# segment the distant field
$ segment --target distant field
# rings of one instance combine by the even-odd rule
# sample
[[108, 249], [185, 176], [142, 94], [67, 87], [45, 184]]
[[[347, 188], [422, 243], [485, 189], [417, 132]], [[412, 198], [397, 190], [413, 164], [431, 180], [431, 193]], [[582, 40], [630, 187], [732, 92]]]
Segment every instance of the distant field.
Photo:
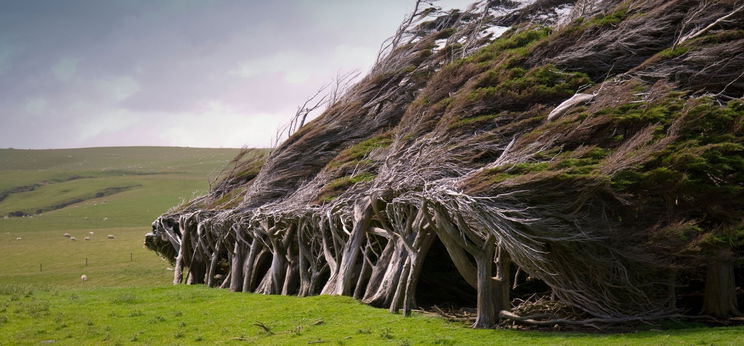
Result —
[[[0, 284], [5, 282], [70, 286], [80, 286], [80, 275], [84, 273], [90, 276], [86, 286], [141, 286], [166, 284], [169, 280], [168, 264], [143, 247], [144, 234], [148, 232], [153, 219], [175, 205], [207, 190], [209, 177], [213, 177], [231, 159], [238, 153], [239, 149], [216, 149], [149, 147], [124, 147], [52, 150], [28, 150], [0, 149], [0, 219], [0, 253], [4, 254], [0, 266]], [[61, 208], [36, 214], [35, 212], [77, 200]], [[24, 217], [7, 217], [16, 211], [31, 215]], [[76, 237], [78, 241], [72, 241], [62, 236], [66, 232]], [[105, 239], [109, 233], [115, 236], [114, 240]], [[88, 235], [91, 241], [83, 240]]]

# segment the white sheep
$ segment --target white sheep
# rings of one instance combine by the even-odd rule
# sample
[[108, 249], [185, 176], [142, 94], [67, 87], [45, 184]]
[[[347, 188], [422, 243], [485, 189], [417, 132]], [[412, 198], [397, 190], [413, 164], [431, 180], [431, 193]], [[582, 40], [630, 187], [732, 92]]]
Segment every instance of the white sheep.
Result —
[[92, 235], [95, 233], [92, 231], [90, 231], [89, 234]]
[[67, 238], [70, 238], [71, 236], [71, 234], [69, 233], [64, 233], [64, 235], [63, 236]]
[[82, 274], [81, 277], [81, 281], [83, 281], [83, 282], [88, 280], [88, 278], [86, 274]]
[[21, 237], [17, 237], [16, 240], [22, 240], [22, 238]]
[[88, 241], [92, 239], [90, 237], [86, 236], [85, 238], [84, 236], [84, 240]]
[[111, 239], [115, 239], [115, 236], [110, 234], [106, 236], [108, 237], [106, 238]]
[[77, 240], [76, 237], [72, 236], [69, 238], [71, 241], [76, 241]]

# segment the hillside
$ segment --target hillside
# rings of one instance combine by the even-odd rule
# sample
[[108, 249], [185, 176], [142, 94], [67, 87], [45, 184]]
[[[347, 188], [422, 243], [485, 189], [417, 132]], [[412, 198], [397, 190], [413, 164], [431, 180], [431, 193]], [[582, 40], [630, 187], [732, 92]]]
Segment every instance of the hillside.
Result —
[[735, 323], [742, 303], [744, 226], [744, 4], [736, 1], [505, 0], [481, 2], [467, 10], [442, 11], [422, 1], [386, 44], [372, 72], [348, 90], [318, 118], [300, 128], [266, 158], [237, 157], [207, 194], [157, 217], [145, 244], [176, 264], [173, 283], [205, 284], [240, 291], [301, 296], [323, 294], [350, 295], [368, 304], [408, 314], [417, 306], [476, 306], [475, 327], [492, 327], [498, 323], [596, 325], [694, 316], [721, 323]]
[[[216, 176], [221, 168], [238, 153], [239, 149], [214, 149], [147, 147], [123, 147], [49, 150], [0, 149], [0, 253], [4, 254], [0, 266], [0, 282], [22, 284], [50, 284], [66, 286], [80, 286], [80, 275], [84, 272], [90, 276], [89, 286], [151, 285], [165, 282], [167, 264], [142, 248], [141, 236], [149, 230], [148, 223], [164, 209], [192, 198], [208, 189], [208, 176]], [[63, 237], [64, 232], [71, 234], [77, 241]], [[116, 236], [112, 241], [105, 237], [110, 234]], [[86, 257], [90, 265], [84, 267]]]

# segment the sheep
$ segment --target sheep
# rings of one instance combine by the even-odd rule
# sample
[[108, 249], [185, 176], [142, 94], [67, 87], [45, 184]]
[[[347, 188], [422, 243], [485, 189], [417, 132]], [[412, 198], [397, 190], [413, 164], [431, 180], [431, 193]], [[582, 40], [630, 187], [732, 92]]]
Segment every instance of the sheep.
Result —
[[84, 236], [84, 240], [88, 241], [91, 240], [91, 237], [86, 236], [85, 238]]
[[69, 233], [64, 233], [64, 235], [63, 236], [67, 238], [70, 238], [71, 236], [71, 234]]
[[89, 232], [90, 235], [94, 235], [94, 232], [92, 231]]
[[22, 238], [21, 237], [17, 237], [16, 240], [19, 241], [17, 240], [22, 240]]
[[88, 278], [86, 274], [82, 274], [81, 277], [81, 281], [85, 282], [86, 280], [87, 282]]
[[110, 234], [106, 236], [108, 237], [106, 238], [111, 239], [115, 239], [115, 236]]
[[72, 236], [69, 238], [71, 241], [76, 241], [77, 240], [76, 237]]

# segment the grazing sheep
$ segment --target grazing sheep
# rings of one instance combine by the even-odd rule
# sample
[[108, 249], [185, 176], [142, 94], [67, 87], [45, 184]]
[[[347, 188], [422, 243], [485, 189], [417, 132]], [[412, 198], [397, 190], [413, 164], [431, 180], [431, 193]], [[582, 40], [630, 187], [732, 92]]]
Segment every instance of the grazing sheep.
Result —
[[92, 239], [90, 237], [86, 236], [85, 238], [84, 236], [84, 240], [88, 241]]
[[81, 275], [81, 281], [83, 281], [83, 282], [88, 280], [88, 278], [86, 274], [82, 274], [84, 275]]
[[95, 233], [92, 231], [88, 233], [91, 235], [92, 235]]
[[76, 237], [73, 236], [69, 238], [71, 241], [76, 241], [77, 240]]
[[106, 238], [111, 239], [115, 239], [115, 236], [110, 234], [106, 236], [108, 237]]
[[63, 236], [67, 238], [70, 238], [71, 236], [71, 234], [69, 233], [64, 233], [64, 235]]
[[22, 238], [21, 237], [17, 237], [16, 240], [22, 240]]

